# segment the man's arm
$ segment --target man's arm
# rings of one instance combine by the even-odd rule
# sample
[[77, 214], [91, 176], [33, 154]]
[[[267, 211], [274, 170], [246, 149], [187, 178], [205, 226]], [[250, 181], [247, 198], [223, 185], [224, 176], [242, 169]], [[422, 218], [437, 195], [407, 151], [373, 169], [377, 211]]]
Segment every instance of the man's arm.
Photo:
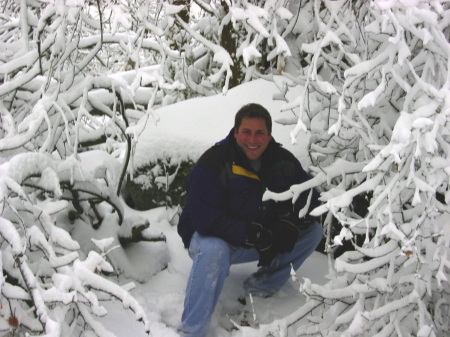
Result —
[[234, 217], [226, 212], [226, 204], [227, 204], [225, 188], [214, 171], [206, 166], [200, 164], [195, 167], [191, 173], [187, 186], [188, 190], [187, 203], [189, 204], [190, 216], [194, 230], [202, 235], [218, 237], [233, 245], [238, 246], [242, 245], [246, 239], [246, 231], [247, 221]]
[[[295, 245], [302, 230], [306, 228], [316, 220], [308, 214], [310, 211], [319, 205], [319, 193], [314, 189], [303, 192], [300, 194], [293, 205], [291, 200], [280, 202], [275, 204], [275, 210], [277, 219], [273, 231], [273, 250], [277, 253], [282, 253], [291, 252]], [[300, 184], [312, 178], [303, 170], [299, 161], [295, 159], [295, 170], [289, 185]], [[308, 204], [308, 209], [305, 216], [299, 217], [300, 210], [307, 206]]]

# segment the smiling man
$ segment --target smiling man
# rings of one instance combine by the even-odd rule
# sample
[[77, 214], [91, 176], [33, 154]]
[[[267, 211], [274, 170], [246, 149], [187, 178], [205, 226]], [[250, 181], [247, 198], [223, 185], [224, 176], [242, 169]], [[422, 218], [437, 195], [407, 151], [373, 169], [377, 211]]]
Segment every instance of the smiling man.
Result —
[[[315, 249], [323, 236], [322, 227], [309, 215], [299, 219], [299, 212], [306, 207], [308, 212], [319, 205], [317, 192], [313, 190], [302, 193], [294, 202], [290, 200], [282, 202], [262, 201], [263, 192], [267, 189], [276, 192], [286, 191], [292, 186], [310, 179], [296, 158], [272, 138], [272, 121], [269, 112], [259, 104], [249, 104], [242, 107], [235, 116], [235, 125], [227, 137], [206, 151], [200, 158], [186, 181], [187, 200], [178, 225], [178, 231], [193, 262], [187, 286], [182, 321], [178, 329], [181, 336], [206, 337], [211, 318], [232, 264], [257, 261], [260, 268], [244, 282], [244, 292], [256, 296], [267, 297], [279, 290], [290, 277], [291, 264], [296, 270]], [[242, 293], [237, 289], [237, 297]]]

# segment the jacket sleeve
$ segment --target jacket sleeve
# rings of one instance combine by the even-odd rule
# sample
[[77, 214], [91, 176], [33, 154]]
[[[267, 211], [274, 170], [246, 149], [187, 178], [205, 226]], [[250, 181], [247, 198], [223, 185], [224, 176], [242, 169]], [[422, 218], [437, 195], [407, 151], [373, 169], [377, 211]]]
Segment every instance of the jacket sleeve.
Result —
[[[311, 198], [306, 216], [299, 218], [299, 213], [306, 205], [308, 201], [309, 195], [311, 193], [311, 189], [305, 191], [300, 194], [293, 205], [291, 199], [285, 201], [274, 203], [275, 213], [278, 218], [284, 218], [288, 220], [299, 228], [305, 227], [316, 220], [308, 213], [320, 205], [319, 194], [316, 189], [313, 188]], [[301, 184], [311, 179], [309, 175], [302, 167], [299, 161], [295, 157], [291, 156], [289, 161], [292, 165], [292, 169], [287, 170], [289, 178], [286, 182], [288, 186], [285, 186], [288, 188], [293, 185]]]
[[202, 235], [209, 236], [214, 236], [224, 240], [232, 245], [239, 246], [245, 242], [246, 236], [246, 221], [242, 219], [238, 219], [227, 213], [226, 208], [226, 193], [225, 188], [214, 171], [206, 166], [198, 164], [191, 173], [187, 182], [187, 191], [188, 193], [186, 202], [189, 209], [192, 229]]

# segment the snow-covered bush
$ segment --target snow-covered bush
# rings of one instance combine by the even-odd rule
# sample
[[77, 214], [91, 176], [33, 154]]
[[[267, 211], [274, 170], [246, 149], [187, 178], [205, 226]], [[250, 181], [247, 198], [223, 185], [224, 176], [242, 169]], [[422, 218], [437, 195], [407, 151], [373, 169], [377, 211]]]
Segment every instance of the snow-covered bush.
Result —
[[124, 193], [124, 197], [127, 204], [134, 209], [139, 210], [146, 210], [162, 206], [169, 207], [184, 207], [186, 195], [185, 188], [185, 182], [187, 177], [195, 164], [193, 161], [189, 160], [174, 164], [167, 160], [159, 160], [154, 164], [152, 159], [151, 162], [136, 169], [133, 175], [133, 179], [129, 179], [126, 183], [126, 187]]
[[[154, 90], [143, 86], [155, 80], [155, 69], [149, 68], [113, 76], [108, 70], [107, 54], [113, 49], [120, 50], [120, 44], [128, 40], [125, 33], [114, 34], [103, 29], [102, 14], [105, 9], [85, 5], [84, 1], [42, 3], [36, 1], [2, 2], [2, 13], [0, 17], [0, 79], [0, 219], [1, 271], [0, 278], [1, 300], [0, 331], [10, 330], [12, 334], [25, 335], [67, 336], [82, 331], [102, 336], [111, 335], [95, 318], [106, 315], [106, 309], [98, 302], [115, 297], [124, 303], [124, 307], [134, 311], [137, 320], [142, 320], [148, 331], [149, 323], [140, 305], [130, 296], [131, 284], [122, 287], [106, 279], [102, 274], [127, 272], [120, 259], [116, 259], [120, 237], [135, 225], [141, 228], [148, 224], [126, 220], [119, 194], [127, 168], [134, 130], [126, 128], [146, 114], [146, 108]], [[87, 163], [81, 161], [83, 151], [98, 144], [114, 155], [96, 156]], [[87, 230], [97, 233], [84, 241], [78, 238], [87, 238]], [[150, 77], [132, 85], [133, 78]], [[122, 17], [112, 14], [112, 25]], [[101, 48], [107, 43], [111, 43], [111, 48]]]
[[[165, 80], [171, 78], [174, 82], [179, 82], [195, 95], [208, 95], [221, 90], [226, 93], [228, 89], [252, 78], [255, 72], [265, 73], [276, 69], [282, 71], [286, 57], [290, 56], [290, 51], [282, 35], [287, 29], [288, 20], [293, 16], [284, 6], [283, 2], [271, 0], [243, 1], [209, 1], [197, 0], [192, 3], [191, 8], [199, 9], [191, 14], [189, 20], [182, 14], [187, 6], [181, 5], [174, 5], [169, 2], [163, 2], [162, 9], [166, 15], [159, 23], [148, 23], [145, 27], [155, 27], [152, 31], [157, 32], [166, 48], [176, 47], [178, 54], [167, 54], [159, 61], [163, 64]], [[182, 3], [190, 4], [190, 1], [176, 1]]]
[[[117, 213], [123, 213], [121, 204], [109, 188], [105, 185], [89, 179], [88, 173], [44, 153], [28, 153], [16, 154], [8, 161], [0, 165], [0, 202], [1, 272], [0, 276], [1, 302], [0, 330], [22, 335], [28, 332], [35, 335], [58, 336], [68, 336], [81, 329], [92, 331], [99, 336], [105, 336], [110, 334], [95, 318], [107, 315], [106, 309], [98, 302], [113, 297], [120, 300], [135, 313], [136, 319], [143, 321], [148, 330], [149, 324], [140, 305], [129, 293], [132, 288], [131, 284], [122, 287], [102, 277], [101, 273], [115, 273], [114, 269], [106, 259], [107, 254], [117, 243], [117, 236], [91, 241], [95, 249], [84, 251], [80, 249], [80, 242], [74, 240], [69, 232], [78, 232], [83, 225], [92, 229], [91, 212], [95, 208], [97, 212], [104, 212], [103, 217], [109, 223], [118, 221]], [[82, 209], [77, 220], [69, 221], [68, 215], [71, 210], [77, 213], [76, 206]], [[109, 201], [110, 207], [98, 204], [98, 200]], [[111, 211], [117, 207], [116, 215]], [[83, 172], [86, 176], [80, 177]]]
[[[345, 240], [352, 240], [355, 249], [336, 260], [330, 271], [331, 281], [325, 286], [312, 285], [306, 280], [302, 289], [309, 299], [307, 305], [299, 310], [298, 316], [307, 315], [315, 309], [308, 322], [297, 329], [297, 336], [444, 336], [449, 334], [450, 276], [450, 191], [449, 187], [450, 165], [450, 78], [449, 67], [450, 58], [449, 27], [450, 7], [447, 1], [316, 1], [307, 3], [301, 10], [302, 20], [313, 26], [312, 33], [298, 34], [297, 45], [308, 65], [288, 80], [303, 86], [303, 93], [285, 105], [284, 110], [294, 111], [299, 118], [291, 134], [294, 142], [300, 132], [311, 132], [310, 151], [314, 178], [309, 182], [296, 186], [283, 195], [267, 193], [267, 197], [285, 199], [297, 195], [312, 186], [320, 187], [323, 204], [312, 212], [316, 215], [323, 215], [328, 233], [332, 231], [331, 224], [334, 217], [342, 226], [342, 231], [329, 244], [330, 251]], [[369, 206], [365, 209], [355, 209], [354, 202], [357, 197], [367, 198]], [[357, 234], [365, 239], [359, 245], [354, 239]]]

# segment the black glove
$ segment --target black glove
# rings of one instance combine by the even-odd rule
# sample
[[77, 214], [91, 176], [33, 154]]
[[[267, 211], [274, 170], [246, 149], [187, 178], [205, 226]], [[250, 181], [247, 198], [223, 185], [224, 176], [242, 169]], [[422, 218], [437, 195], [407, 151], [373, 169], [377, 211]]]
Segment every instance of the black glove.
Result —
[[259, 258], [258, 267], [263, 266], [268, 266], [274, 259], [278, 254], [273, 244], [273, 235], [272, 231], [266, 228], [259, 223], [255, 222], [250, 222], [247, 226], [246, 231], [247, 235], [247, 239], [244, 244], [244, 248], [254, 248], [258, 251], [260, 259]]
[[280, 254], [292, 251], [298, 239], [301, 229], [300, 231], [299, 221], [295, 221], [292, 217], [281, 217], [278, 221], [274, 227], [273, 242], [274, 249]]
[[264, 251], [269, 249], [272, 245], [273, 233], [268, 229], [264, 227], [258, 222], [251, 222], [247, 224], [246, 230], [247, 238], [244, 244], [244, 248], [254, 248], [260, 251]]

